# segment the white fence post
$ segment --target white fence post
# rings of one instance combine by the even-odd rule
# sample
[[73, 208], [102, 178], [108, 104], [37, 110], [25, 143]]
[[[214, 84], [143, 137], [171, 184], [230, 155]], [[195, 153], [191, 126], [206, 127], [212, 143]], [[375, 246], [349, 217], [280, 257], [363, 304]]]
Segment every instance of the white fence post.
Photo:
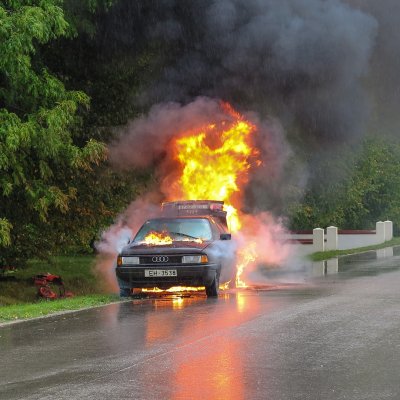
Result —
[[320, 228], [317, 228], [313, 229], [313, 251], [315, 252], [319, 252], [324, 251], [324, 230]]
[[326, 243], [325, 250], [337, 250], [338, 248], [338, 228], [333, 226], [331, 226], [327, 228]]
[[392, 240], [393, 238], [393, 222], [388, 220], [384, 222], [385, 226], [385, 240], [388, 241]]
[[380, 221], [376, 223], [376, 236], [377, 244], [379, 244], [385, 242], [385, 223], [381, 221]]

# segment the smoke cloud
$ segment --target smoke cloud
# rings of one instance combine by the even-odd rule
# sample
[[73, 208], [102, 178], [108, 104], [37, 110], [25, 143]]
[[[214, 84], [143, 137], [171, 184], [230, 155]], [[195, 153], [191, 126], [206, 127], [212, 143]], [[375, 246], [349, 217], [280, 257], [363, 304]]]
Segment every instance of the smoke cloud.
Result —
[[368, 13], [374, 17], [378, 23], [379, 28], [373, 53], [371, 59], [370, 70], [366, 84], [374, 106], [369, 127], [369, 133], [373, 134], [399, 137], [400, 127], [399, 111], [400, 97], [400, 77], [399, 73], [400, 67], [400, 30], [398, 29], [400, 12], [400, 3], [396, 0], [387, 0], [383, 3], [372, 0], [346, 0], [350, 5], [359, 9], [363, 12]]
[[96, 272], [100, 274], [104, 280], [107, 288], [113, 291], [118, 291], [118, 286], [114, 270], [118, 253], [131, 241], [139, 229], [147, 219], [160, 216], [161, 211], [160, 206], [160, 194], [155, 190], [143, 195], [137, 199], [131, 202], [127, 209], [118, 217], [114, 224], [103, 232], [99, 241], [94, 244], [99, 253], [96, 263]]
[[[307, 166], [295, 156], [287, 141], [292, 142], [292, 148], [319, 155], [344, 143], [355, 143], [365, 131], [376, 99], [383, 105], [383, 96], [377, 84], [379, 74], [389, 70], [379, 65], [379, 57], [387, 58], [387, 54], [375, 51], [376, 39], [380, 43], [392, 33], [395, 19], [388, 17], [390, 9], [377, 6], [373, 1], [347, 0], [192, 0], [136, 1], [122, 0], [115, 4], [104, 18], [103, 46], [112, 50], [117, 45], [134, 56], [144, 50], [149, 43], [157, 56], [149, 86], [140, 90], [134, 101], [146, 110], [150, 109], [147, 115], [130, 122], [119, 134], [110, 148], [110, 159], [115, 167], [125, 169], [155, 167], [158, 183], [151, 192], [152, 198], [131, 206], [118, 224], [132, 228], [148, 211], [146, 207], [154, 208], [172, 191], [176, 190], [176, 170], [173, 159], [165, 152], [171, 140], [190, 130], [195, 130], [212, 120], [222, 120], [226, 117], [219, 107], [218, 99], [230, 102], [258, 126], [256, 141], [264, 165], [252, 173], [246, 192], [244, 212], [256, 214], [266, 209], [280, 214], [291, 184], [299, 186], [307, 184]], [[321, 156], [303, 156], [310, 165], [320, 163]], [[279, 229], [281, 225], [270, 222], [264, 236]], [[384, 48], [388, 53], [398, 46], [394, 39]], [[378, 28], [388, 20], [393, 20], [391, 24], [378, 33]], [[392, 96], [390, 103], [394, 105], [399, 96]]]
[[148, 115], [138, 118], [128, 123], [127, 126], [120, 130], [116, 141], [109, 146], [109, 156], [110, 160], [114, 165], [124, 169], [130, 169], [134, 167], [147, 167], [151, 166], [165, 154], [168, 144], [172, 138], [181, 136], [183, 133], [199, 129], [212, 121], [221, 121], [227, 118], [226, 114], [222, 112], [219, 102], [217, 101], [205, 98], [198, 98], [198, 99], [184, 106], [178, 103], [173, 102], [154, 105], [150, 110]]
[[[307, 140], [309, 144], [339, 143], [344, 140], [351, 140], [362, 133], [369, 110], [368, 98], [361, 81], [367, 74], [378, 28], [376, 19], [364, 11], [340, 0], [201, 0], [178, 1], [174, 0], [132, 2], [126, 0], [118, 3], [112, 10], [108, 18], [115, 31], [107, 31], [107, 39], [112, 47], [112, 42], [122, 43], [128, 51], [136, 52], [142, 47], [142, 43], [154, 43], [164, 68], [158, 72], [158, 78], [148, 90], [141, 92], [140, 101], [147, 106], [162, 102], [174, 101], [186, 103], [201, 95], [230, 101], [235, 105], [254, 110], [264, 116], [272, 114], [281, 120], [286, 130]], [[116, 30], [116, 19], [120, 22]]]
[[[148, 115], [132, 121], [120, 131], [116, 141], [109, 146], [109, 157], [113, 165], [118, 168], [127, 169], [142, 168], [154, 166], [159, 185], [153, 190], [158, 193], [158, 201], [168, 198], [176, 197], [180, 190], [177, 173], [178, 169], [172, 154], [167, 154], [171, 149], [170, 142], [189, 132], [195, 132], [212, 122], [217, 124], [229, 120], [230, 116], [222, 109], [220, 101], [203, 97], [201, 97], [185, 105], [174, 103], [159, 104], [152, 107]], [[250, 213], [260, 211], [254, 198], [259, 198], [256, 188], [262, 186], [263, 190], [268, 193], [269, 202], [265, 206], [270, 210], [282, 202], [283, 189], [279, 184], [282, 180], [283, 166], [291, 153], [283, 135], [281, 126], [274, 120], [262, 120], [253, 112], [244, 115], [257, 126], [255, 144], [260, 153], [259, 158], [262, 163], [251, 175], [251, 181], [247, 191], [245, 210]]]
[[[282, 179], [280, 184], [275, 178], [275, 185], [270, 182], [271, 170], [269, 175], [259, 173], [252, 177], [253, 183], [246, 190], [246, 205], [251, 209], [272, 210], [279, 215], [284, 210], [285, 199], [321, 178], [312, 172], [324, 169], [324, 160], [341, 151], [343, 144], [356, 144], [367, 129], [371, 115], [378, 116], [373, 102], [383, 98], [383, 92], [371, 77], [382, 71], [374, 66], [383, 60], [393, 61], [395, 57], [377, 50], [375, 44], [383, 42], [381, 26], [395, 17], [388, 18], [390, 7], [382, 7], [372, 1], [350, 0], [162, 0], [139, 1], [119, 0], [104, 17], [101, 39], [103, 49], [113, 56], [113, 51], [123, 51], [130, 57], [151, 53], [150, 79], [132, 96], [136, 107], [142, 107], [145, 113], [156, 104], [170, 103], [172, 128], [178, 104], [188, 104], [200, 96], [225, 100], [241, 111], [254, 110], [262, 121], [276, 125], [269, 131], [276, 132], [273, 157], [292, 161], [283, 168], [278, 168]], [[170, 129], [163, 133], [155, 127], [142, 137], [157, 154], [169, 136]], [[395, 47], [395, 39], [388, 39], [396, 24], [391, 23], [384, 36]], [[329, 167], [333, 179], [341, 173]], [[283, 136], [291, 143], [292, 151], [284, 144]], [[391, 76], [399, 69], [391, 69]], [[376, 92], [376, 96], [371, 95], [371, 89]], [[373, 70], [370, 75], [371, 59]]]

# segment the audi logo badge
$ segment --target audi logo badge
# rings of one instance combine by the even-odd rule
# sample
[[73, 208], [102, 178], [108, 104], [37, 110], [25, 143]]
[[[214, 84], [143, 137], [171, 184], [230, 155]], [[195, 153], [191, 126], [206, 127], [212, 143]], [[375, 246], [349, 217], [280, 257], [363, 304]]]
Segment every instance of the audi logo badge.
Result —
[[168, 262], [169, 258], [170, 257], [164, 256], [155, 256], [153, 257], [152, 258], [152, 262], [157, 263], [164, 263]]

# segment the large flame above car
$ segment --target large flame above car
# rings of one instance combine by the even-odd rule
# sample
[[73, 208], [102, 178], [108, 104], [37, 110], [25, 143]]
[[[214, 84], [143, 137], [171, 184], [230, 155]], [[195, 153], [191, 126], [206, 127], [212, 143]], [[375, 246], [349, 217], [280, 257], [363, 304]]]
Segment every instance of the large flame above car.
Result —
[[196, 132], [189, 132], [176, 139], [174, 144], [175, 156], [181, 166], [180, 189], [182, 198], [193, 200], [210, 199], [224, 201], [227, 214], [228, 226], [232, 232], [237, 232], [241, 226], [239, 214], [243, 196], [243, 188], [248, 181], [248, 173], [250, 168], [258, 163], [257, 158], [258, 152], [253, 143], [253, 135], [255, 131], [255, 126], [238, 113], [227, 103], [223, 103], [222, 106], [227, 115], [227, 120], [219, 123], [210, 123], [202, 129]]
[[[226, 116], [226, 120], [217, 122], [212, 121], [201, 129], [185, 133], [174, 140], [173, 144], [175, 157], [181, 167], [180, 171], [179, 186], [180, 193], [171, 194], [169, 200], [179, 200], [179, 198], [194, 200], [208, 199], [224, 201], [224, 209], [227, 213], [228, 226], [231, 232], [235, 233], [241, 230], [241, 210], [243, 199], [243, 193], [245, 186], [249, 179], [249, 171], [261, 164], [258, 158], [258, 151], [254, 143], [254, 135], [256, 131], [256, 126], [242, 116], [226, 103], [221, 104]], [[241, 276], [247, 264], [255, 259], [254, 248], [253, 244], [249, 243], [241, 246], [238, 255], [238, 266], [236, 280], [236, 287], [242, 287], [246, 285]]]

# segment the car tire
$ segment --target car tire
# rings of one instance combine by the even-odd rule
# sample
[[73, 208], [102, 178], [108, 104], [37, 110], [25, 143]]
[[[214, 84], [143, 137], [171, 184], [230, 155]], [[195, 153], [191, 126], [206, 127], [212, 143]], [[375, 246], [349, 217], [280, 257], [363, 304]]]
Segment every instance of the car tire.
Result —
[[216, 273], [213, 281], [211, 285], [206, 287], [206, 294], [208, 298], [214, 297], [218, 297], [219, 285], [219, 275]]
[[120, 288], [120, 296], [121, 298], [125, 298], [130, 297], [131, 293], [131, 289], [129, 288]]

